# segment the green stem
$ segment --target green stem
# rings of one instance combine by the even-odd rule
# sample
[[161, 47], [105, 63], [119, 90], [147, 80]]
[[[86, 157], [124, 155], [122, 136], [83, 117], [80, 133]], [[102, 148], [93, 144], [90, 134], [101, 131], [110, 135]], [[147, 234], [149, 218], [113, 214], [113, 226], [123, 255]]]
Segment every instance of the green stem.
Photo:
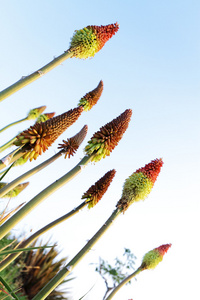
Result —
[[0, 152], [2, 152], [8, 148], [12, 146], [13, 146], [13, 142], [18, 139], [15, 137], [13, 138], [6, 143], [0, 147]]
[[24, 118], [20, 120], [14, 122], [8, 125], [1, 129], [0, 128], [0, 133], [9, 128], [22, 122], [28, 120], [27, 116], [26, 118]]
[[40, 171], [46, 167], [50, 164], [52, 163], [61, 156], [62, 156], [63, 150], [62, 150], [44, 162], [30, 170], [20, 176], [2, 188], [0, 190], [0, 198], [1, 198], [11, 190], [19, 184], [30, 177], [31, 176], [35, 174]]
[[0, 227], [0, 239], [10, 232], [11, 229], [17, 224], [26, 216], [37, 206], [49, 196], [63, 186], [69, 181], [75, 177], [75, 176], [81, 172], [83, 166], [85, 166], [92, 160], [93, 156], [88, 156], [86, 155], [72, 170], [59, 179], [57, 180], [46, 188], [33, 198], [25, 205], [13, 216], [6, 222]]
[[[21, 243], [19, 245], [16, 249], [25, 248], [29, 246], [33, 241], [46, 232], [57, 225], [64, 221], [68, 219], [79, 212], [80, 210], [81, 209], [88, 205], [88, 202], [84, 202], [70, 212], [66, 214], [54, 221], [50, 223], [33, 234], [27, 239]], [[12, 253], [0, 263], [0, 272], [5, 268], [15, 259], [22, 253], [22, 251], [20, 252]]]
[[5, 287], [10, 294], [14, 299], [19, 300], [19, 298], [17, 296], [12, 290], [5, 280], [0, 276], [0, 280], [1, 282]]
[[30, 75], [28, 76], [23, 77], [18, 81], [0, 92], [0, 102], [24, 87], [29, 84], [41, 77], [43, 75], [50, 71], [54, 68], [59, 65], [64, 61], [69, 58], [74, 54], [68, 50], [69, 51], [66, 51], [62, 54], [56, 58], [55, 58], [50, 62]]
[[0, 159], [0, 170], [4, 169], [6, 167], [14, 162], [21, 157], [26, 153], [26, 150], [22, 148], [24, 147], [20, 147], [16, 149], [4, 157], [5, 158]]
[[52, 278], [46, 285], [32, 300], [40, 300], [44, 299], [57, 287], [72, 270], [81, 260], [91, 249], [94, 245], [102, 236], [112, 224], [116, 217], [120, 215], [121, 212], [117, 207], [105, 223], [99, 230], [78, 253], [69, 263]]
[[119, 289], [129, 282], [129, 281], [143, 270], [143, 269], [139, 267], [138, 269], [127, 277], [115, 288], [114, 289], [110, 294], [105, 300], [109, 300], [113, 298], [113, 297], [119, 290]]
[[[4, 171], [2, 176], [0, 178], [0, 183], [2, 180], [8, 172], [9, 172], [12, 167], [13, 167], [14, 163], [12, 164]], [[0, 174], [1, 176], [1, 172]], [[0, 190], [1, 192], [1, 188]]]

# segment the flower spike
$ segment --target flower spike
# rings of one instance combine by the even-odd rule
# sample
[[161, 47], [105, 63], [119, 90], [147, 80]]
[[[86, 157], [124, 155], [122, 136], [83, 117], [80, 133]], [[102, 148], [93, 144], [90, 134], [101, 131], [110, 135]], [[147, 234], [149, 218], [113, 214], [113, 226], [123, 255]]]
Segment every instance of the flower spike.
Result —
[[85, 152], [89, 155], [96, 153], [97, 154], [93, 157], [93, 161], [98, 161], [107, 156], [109, 156], [113, 149], [117, 146], [123, 135], [128, 127], [131, 117], [132, 113], [132, 109], [127, 109], [119, 116], [104, 126], [100, 128], [100, 130], [96, 132], [88, 143], [85, 148]]
[[148, 196], [151, 191], [163, 164], [163, 163], [162, 159], [155, 159], [148, 164], [141, 168], [137, 170], [130, 176], [126, 179], [123, 188], [122, 196], [120, 200], [118, 201], [117, 206], [121, 211], [125, 212], [130, 205], [131, 204], [138, 201], [143, 200]]
[[85, 202], [88, 202], [88, 208], [93, 208], [100, 200], [103, 196], [104, 194], [107, 190], [115, 175], [116, 171], [114, 169], [108, 172], [93, 185], [83, 194], [82, 199], [85, 199]]
[[94, 57], [95, 54], [102, 49], [106, 42], [118, 31], [119, 27], [118, 23], [114, 23], [116, 24], [111, 24], [104, 26], [88, 26], [80, 30], [76, 30], [71, 40], [70, 48], [69, 51], [73, 53], [72, 57], [80, 58], [81, 59], [85, 59], [90, 57]]
[[83, 97], [80, 100], [78, 104], [78, 106], [83, 106], [84, 110], [85, 111], [89, 111], [97, 102], [101, 96], [103, 89], [103, 81], [101, 80], [96, 88], [88, 93]]
[[63, 140], [63, 144], [59, 144], [58, 150], [59, 149], [63, 149], [63, 151], [65, 154], [65, 158], [70, 158], [71, 154], [73, 156], [75, 152], [76, 152], [80, 145], [83, 141], [86, 135], [88, 130], [88, 126], [86, 124], [81, 130], [80, 132], [79, 132], [74, 136], [68, 139], [66, 140], [68, 141]]
[[77, 120], [83, 111], [83, 107], [78, 107], [69, 111], [58, 116], [52, 118], [44, 122], [36, 123], [28, 129], [24, 131], [17, 136], [17, 140], [13, 143], [17, 146], [25, 145], [26, 143], [27, 152], [23, 158], [29, 158], [30, 160], [37, 159], [37, 157], [47, 150], [50, 145], [70, 126]]
[[171, 246], [171, 244], [164, 244], [148, 252], [144, 255], [142, 263], [140, 267], [140, 269], [144, 270], [147, 269], [154, 269], [163, 259], [164, 254], [167, 253], [168, 250]]

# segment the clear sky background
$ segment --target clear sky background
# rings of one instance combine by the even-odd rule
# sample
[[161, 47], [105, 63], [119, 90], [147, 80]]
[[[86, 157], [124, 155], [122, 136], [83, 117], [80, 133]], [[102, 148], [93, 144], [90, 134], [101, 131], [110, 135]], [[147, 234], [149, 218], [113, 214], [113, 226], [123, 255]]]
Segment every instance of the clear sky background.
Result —
[[[90, 127], [86, 139], [74, 158], [68, 160], [60, 159], [37, 176], [31, 177], [29, 187], [17, 199], [12, 200], [11, 207], [28, 200], [68, 171], [83, 157], [83, 148], [94, 132], [128, 108], [133, 110], [132, 120], [124, 137], [110, 156], [95, 165], [89, 165], [78, 177], [46, 200], [17, 226], [14, 232], [18, 235], [22, 232], [29, 234], [30, 229], [36, 230], [80, 204], [82, 194], [96, 181], [108, 171], [114, 168], [117, 172], [114, 181], [100, 203], [92, 210], [84, 210], [43, 237], [44, 242], [51, 236], [51, 241], [58, 243], [61, 255], [71, 258], [78, 252], [108, 218], [120, 197], [124, 180], [138, 168], [156, 158], [163, 157], [164, 165], [151, 194], [144, 202], [134, 204], [124, 215], [119, 217], [103, 238], [72, 273], [77, 279], [70, 283], [73, 287], [73, 299], [77, 300], [94, 285], [86, 300], [102, 300], [105, 290], [103, 282], [90, 263], [98, 262], [99, 255], [110, 262], [122, 254], [125, 247], [130, 249], [137, 257], [136, 268], [140, 265], [142, 257], [147, 251], [166, 243], [173, 243], [162, 263], [154, 270], [141, 273], [131, 285], [124, 288], [115, 296], [114, 300], [175, 299], [199, 299], [199, 180], [199, 156], [200, 146], [199, 125], [200, 107], [199, 103], [200, 63], [199, 47], [200, 17], [200, 4], [199, 0], [139, 1], [129, 0], [121, 1], [88, 1], [40, 0], [30, 1], [0, 1], [0, 36], [1, 40], [0, 71], [0, 86], [1, 90], [44, 65], [67, 49], [74, 30], [90, 25], [104, 25], [117, 22], [121, 25], [118, 32], [93, 59], [84, 60], [70, 59], [43, 77], [1, 103], [0, 128], [13, 121], [23, 118], [31, 108], [47, 104], [47, 112], [55, 111], [57, 115], [77, 106], [79, 99], [95, 87], [102, 78], [104, 85], [104, 91], [97, 105], [89, 112], [83, 114], [76, 124], [69, 128], [48, 151], [35, 161], [10, 172], [7, 177], [8, 181], [12, 179], [56, 153], [57, 144], [78, 132], [85, 123]], [[0, 134], [1, 145], [33, 123], [28, 122]]]

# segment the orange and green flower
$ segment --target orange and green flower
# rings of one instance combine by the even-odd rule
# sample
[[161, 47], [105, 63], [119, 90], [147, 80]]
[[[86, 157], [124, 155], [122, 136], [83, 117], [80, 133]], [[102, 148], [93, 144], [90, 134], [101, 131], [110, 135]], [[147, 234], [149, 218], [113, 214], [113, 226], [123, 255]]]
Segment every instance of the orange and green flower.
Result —
[[73, 156], [75, 152], [76, 152], [80, 145], [83, 141], [86, 135], [88, 130], [88, 126], [86, 124], [81, 130], [80, 132], [79, 132], [74, 136], [66, 140], [63, 140], [63, 144], [59, 144], [59, 149], [63, 149], [64, 155], [65, 153], [65, 158], [70, 158], [70, 156]]
[[148, 164], [141, 168], [137, 170], [130, 176], [126, 179], [123, 188], [122, 196], [120, 200], [118, 201], [117, 206], [119, 208], [124, 212], [129, 206], [131, 204], [138, 201], [143, 200], [148, 196], [152, 189], [163, 164], [163, 163], [162, 159], [155, 159]]
[[144, 270], [147, 269], [154, 269], [163, 259], [164, 254], [167, 253], [168, 250], [171, 246], [171, 244], [164, 244], [148, 252], [144, 255], [142, 263], [140, 267], [140, 269]]
[[78, 104], [78, 106], [82, 106], [84, 109], [84, 111], [89, 111], [98, 101], [101, 96], [103, 89], [103, 81], [101, 80], [98, 85], [95, 89], [89, 92], [83, 97], [80, 100]]
[[100, 130], [96, 132], [88, 142], [88, 143], [85, 148], [85, 150], [86, 154], [90, 155], [95, 154], [92, 160], [96, 162], [109, 155], [118, 144], [121, 139], [122, 139], [123, 135], [128, 127], [132, 115], [132, 111], [131, 109], [127, 109], [119, 116], [108, 123], [104, 126], [100, 128]]
[[60, 135], [79, 118], [83, 110], [81, 106], [74, 109], [69, 110], [69, 111], [58, 116], [52, 118], [44, 122], [36, 123], [28, 129], [22, 132], [17, 136], [17, 140], [13, 143], [17, 146], [22, 146], [23, 144], [27, 151], [23, 158], [29, 158], [30, 161], [34, 159], [36, 160], [38, 156], [45, 152]]
[[85, 202], [88, 202], [88, 208], [92, 208], [98, 203], [105, 193], [110, 185], [115, 175], [116, 171], [114, 169], [110, 171], [109, 171], [93, 185], [83, 194], [82, 199], [85, 199]]
[[119, 27], [118, 23], [114, 23], [116, 24], [111, 24], [103, 26], [95, 26], [91, 25], [84, 28], [80, 30], [76, 30], [71, 40], [70, 49], [70, 50], [73, 54], [72, 58], [73, 57], [84, 59], [91, 57], [93, 57], [97, 52], [101, 50], [107, 41], [118, 31]]

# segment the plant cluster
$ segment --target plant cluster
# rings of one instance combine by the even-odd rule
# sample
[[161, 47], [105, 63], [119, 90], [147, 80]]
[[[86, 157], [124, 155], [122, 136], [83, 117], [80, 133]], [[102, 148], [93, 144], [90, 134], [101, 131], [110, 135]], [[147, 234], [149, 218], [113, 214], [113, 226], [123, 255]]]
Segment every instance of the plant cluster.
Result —
[[[47, 150], [69, 126], [73, 125], [84, 112], [91, 110], [101, 96], [103, 89], [103, 81], [100, 81], [97, 87], [82, 97], [76, 107], [57, 116], [52, 113], [43, 114], [46, 106], [31, 109], [26, 118], [2, 127], [1, 132], [20, 122], [35, 120], [34, 124], [13, 137], [10, 141], [0, 147], [0, 153], [13, 145], [14, 150], [0, 159], [1, 176], [0, 181], [0, 197], [14, 197], [27, 187], [28, 183], [24, 181], [61, 157], [69, 158], [74, 155], [86, 136], [88, 128], [86, 124], [78, 133], [59, 144], [57, 153], [47, 160], [26, 172], [10, 182], [5, 182], [4, 178], [8, 172], [12, 172], [13, 168], [30, 161], [35, 160]], [[65, 185], [82, 171], [87, 164], [94, 162], [96, 167], [99, 161], [110, 155], [122, 138], [128, 127], [131, 120], [132, 110], [128, 108], [118, 116], [100, 128], [88, 141], [84, 149], [84, 156], [77, 165], [64, 175], [52, 183], [26, 203], [9, 212], [5, 209], [1, 214], [0, 238], [2, 242], [14, 227], [37, 206], [49, 196]], [[151, 191], [163, 165], [162, 159], [155, 159], [135, 171], [125, 180], [121, 197], [118, 201], [110, 217], [86, 244], [64, 267], [61, 263], [56, 270], [56, 275], [46, 281], [39, 280], [34, 284], [35, 288], [29, 299], [37, 300], [46, 299], [57, 288], [108, 229], [118, 216], [125, 213], [131, 204], [145, 199]], [[35, 248], [33, 243], [44, 233], [77, 213], [85, 206], [91, 209], [100, 201], [113, 179], [116, 171], [114, 169], [109, 171], [88, 189], [82, 196], [83, 202], [76, 208], [45, 226], [30, 236], [13, 245], [1, 246], [0, 253], [1, 257], [0, 266], [0, 281], [2, 285], [1, 293], [8, 294], [15, 299], [23, 299], [26, 286], [22, 284], [20, 291], [16, 290], [16, 286], [12, 284], [4, 274], [5, 270], [11, 270], [14, 263], [17, 272], [23, 273], [25, 266], [20, 272], [16, 263], [26, 252], [26, 260], [30, 259]], [[5, 99], [62, 63], [66, 59], [73, 58], [86, 59], [94, 56], [119, 29], [119, 25], [117, 23], [104, 26], [88, 26], [80, 30], [76, 30], [71, 40], [69, 49], [38, 70], [28, 76], [24, 77], [12, 85], [0, 92], [0, 102]], [[141, 264], [132, 274], [118, 278], [117, 284], [106, 298], [111, 299], [121, 287], [137, 274], [144, 270], [154, 268], [163, 258], [171, 244], [165, 244], [150, 251], [145, 255]], [[46, 255], [40, 250], [36, 250], [43, 269], [47, 274], [50, 270], [50, 266], [45, 267]], [[29, 274], [39, 272], [33, 268]], [[54, 245], [50, 253], [54, 253]]]

